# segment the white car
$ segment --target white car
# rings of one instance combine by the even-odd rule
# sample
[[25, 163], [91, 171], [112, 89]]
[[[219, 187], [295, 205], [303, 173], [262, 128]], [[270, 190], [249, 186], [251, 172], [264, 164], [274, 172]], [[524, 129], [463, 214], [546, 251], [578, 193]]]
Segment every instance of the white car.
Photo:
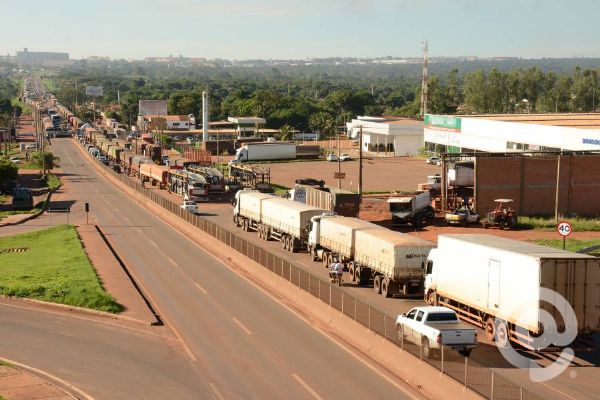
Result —
[[428, 164], [437, 165], [441, 165], [441, 159], [438, 157], [432, 156], [434, 157], [431, 157], [427, 158], [426, 163]]
[[333, 153], [331, 153], [327, 155], [326, 160], [330, 162], [337, 161], [338, 159], [337, 160], [337, 155]]
[[37, 145], [35, 142], [34, 144], [30, 144], [25, 147], [26, 150], [30, 150], [33, 149], [33, 150], [37, 149]]
[[183, 204], [180, 207], [183, 209], [195, 214], [196, 213], [198, 212], [197, 202], [189, 200], [184, 200]]
[[16, 164], [16, 163], [20, 163], [20, 161], [19, 157], [13, 156], [9, 158], [10, 161]]
[[346, 153], [344, 153], [340, 155], [339, 160], [342, 162], [346, 161], [350, 161], [352, 158]]

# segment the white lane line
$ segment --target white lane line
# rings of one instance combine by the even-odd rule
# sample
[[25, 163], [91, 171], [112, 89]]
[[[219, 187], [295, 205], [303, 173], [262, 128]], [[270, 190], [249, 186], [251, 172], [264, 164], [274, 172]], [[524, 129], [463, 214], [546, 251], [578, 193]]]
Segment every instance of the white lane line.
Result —
[[124, 216], [123, 219], [130, 225], [132, 224], [131, 220], [126, 216]]
[[232, 317], [232, 319], [246, 334], [251, 335], [252, 335], [252, 332], [242, 323], [236, 318], [234, 317]]
[[176, 267], [178, 267], [178, 264], [171, 258], [167, 256], [167, 258], [171, 264], [172, 264]]
[[136, 232], [137, 232], [141, 234], [142, 232], [140, 228], [138, 227], [135, 228]]
[[153, 245], [154, 247], [158, 248], [158, 246], [153, 240], [149, 240], [149, 243]]
[[302, 378], [295, 373], [291, 375], [316, 399], [319, 400], [323, 400], [323, 398], [316, 393]]
[[200, 284], [196, 283], [195, 282], [195, 286], [204, 294], [207, 295], [208, 293]]
[[209, 382], [209, 385], [214, 394], [218, 400], [224, 400], [224, 398], [220, 392], [212, 382]]

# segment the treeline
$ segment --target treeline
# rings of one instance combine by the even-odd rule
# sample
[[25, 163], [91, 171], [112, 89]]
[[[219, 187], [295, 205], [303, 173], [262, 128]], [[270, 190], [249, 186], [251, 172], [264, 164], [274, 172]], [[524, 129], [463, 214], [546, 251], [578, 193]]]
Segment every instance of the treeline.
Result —
[[[358, 115], [397, 115], [414, 117], [419, 115], [421, 90], [420, 75], [413, 73], [406, 75], [398, 74], [403, 70], [392, 66], [320, 66], [291, 68], [273, 67], [250, 68], [192, 67], [175, 67], [153, 64], [112, 62], [103, 64], [76, 65], [47, 78], [52, 81], [57, 97], [70, 108], [87, 100], [84, 96], [84, 85], [103, 85], [105, 95], [97, 101], [106, 105], [116, 103], [119, 92], [121, 110], [109, 115], [127, 124], [137, 118], [139, 99], [167, 99], [169, 114], [200, 115], [202, 90], [209, 91], [211, 120], [225, 119], [229, 116], [260, 116], [266, 118], [270, 127], [329, 133], [338, 125]], [[503, 70], [505, 66], [477, 69], [467, 68], [468, 72], [455, 68], [433, 68], [428, 85], [428, 109], [430, 113], [445, 114], [538, 112], [589, 112], [597, 109], [596, 93], [599, 69], [588, 59], [585, 69], [577, 66], [563, 73], [564, 63], [559, 63], [560, 68], [543, 68], [539, 66]], [[85, 119], [91, 118], [91, 111], [81, 107], [79, 111]], [[420, 70], [420, 66], [412, 65], [409, 70]], [[548, 67], [548, 60], [538, 62]]]

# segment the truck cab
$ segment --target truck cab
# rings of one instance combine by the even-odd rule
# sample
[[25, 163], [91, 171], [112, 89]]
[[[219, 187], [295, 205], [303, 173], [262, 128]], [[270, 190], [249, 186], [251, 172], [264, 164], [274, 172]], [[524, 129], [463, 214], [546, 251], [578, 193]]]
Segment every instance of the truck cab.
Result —
[[323, 251], [320, 247], [320, 223], [323, 218], [327, 218], [336, 217], [336, 213], [323, 213], [323, 214], [312, 217], [310, 221], [308, 241], [308, 249], [310, 254], [314, 261], [318, 259], [322, 259], [322, 255], [318, 253]]

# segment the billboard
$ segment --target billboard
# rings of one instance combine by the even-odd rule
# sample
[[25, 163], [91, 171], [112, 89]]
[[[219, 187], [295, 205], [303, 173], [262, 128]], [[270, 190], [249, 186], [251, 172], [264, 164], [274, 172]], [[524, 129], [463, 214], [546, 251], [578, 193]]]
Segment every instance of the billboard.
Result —
[[85, 94], [88, 96], [100, 97], [103, 96], [103, 86], [87, 86], [86, 84], [85, 89]]
[[164, 116], [168, 115], [167, 110], [167, 100], [139, 100], [139, 116], [154, 115], [160, 115]]

